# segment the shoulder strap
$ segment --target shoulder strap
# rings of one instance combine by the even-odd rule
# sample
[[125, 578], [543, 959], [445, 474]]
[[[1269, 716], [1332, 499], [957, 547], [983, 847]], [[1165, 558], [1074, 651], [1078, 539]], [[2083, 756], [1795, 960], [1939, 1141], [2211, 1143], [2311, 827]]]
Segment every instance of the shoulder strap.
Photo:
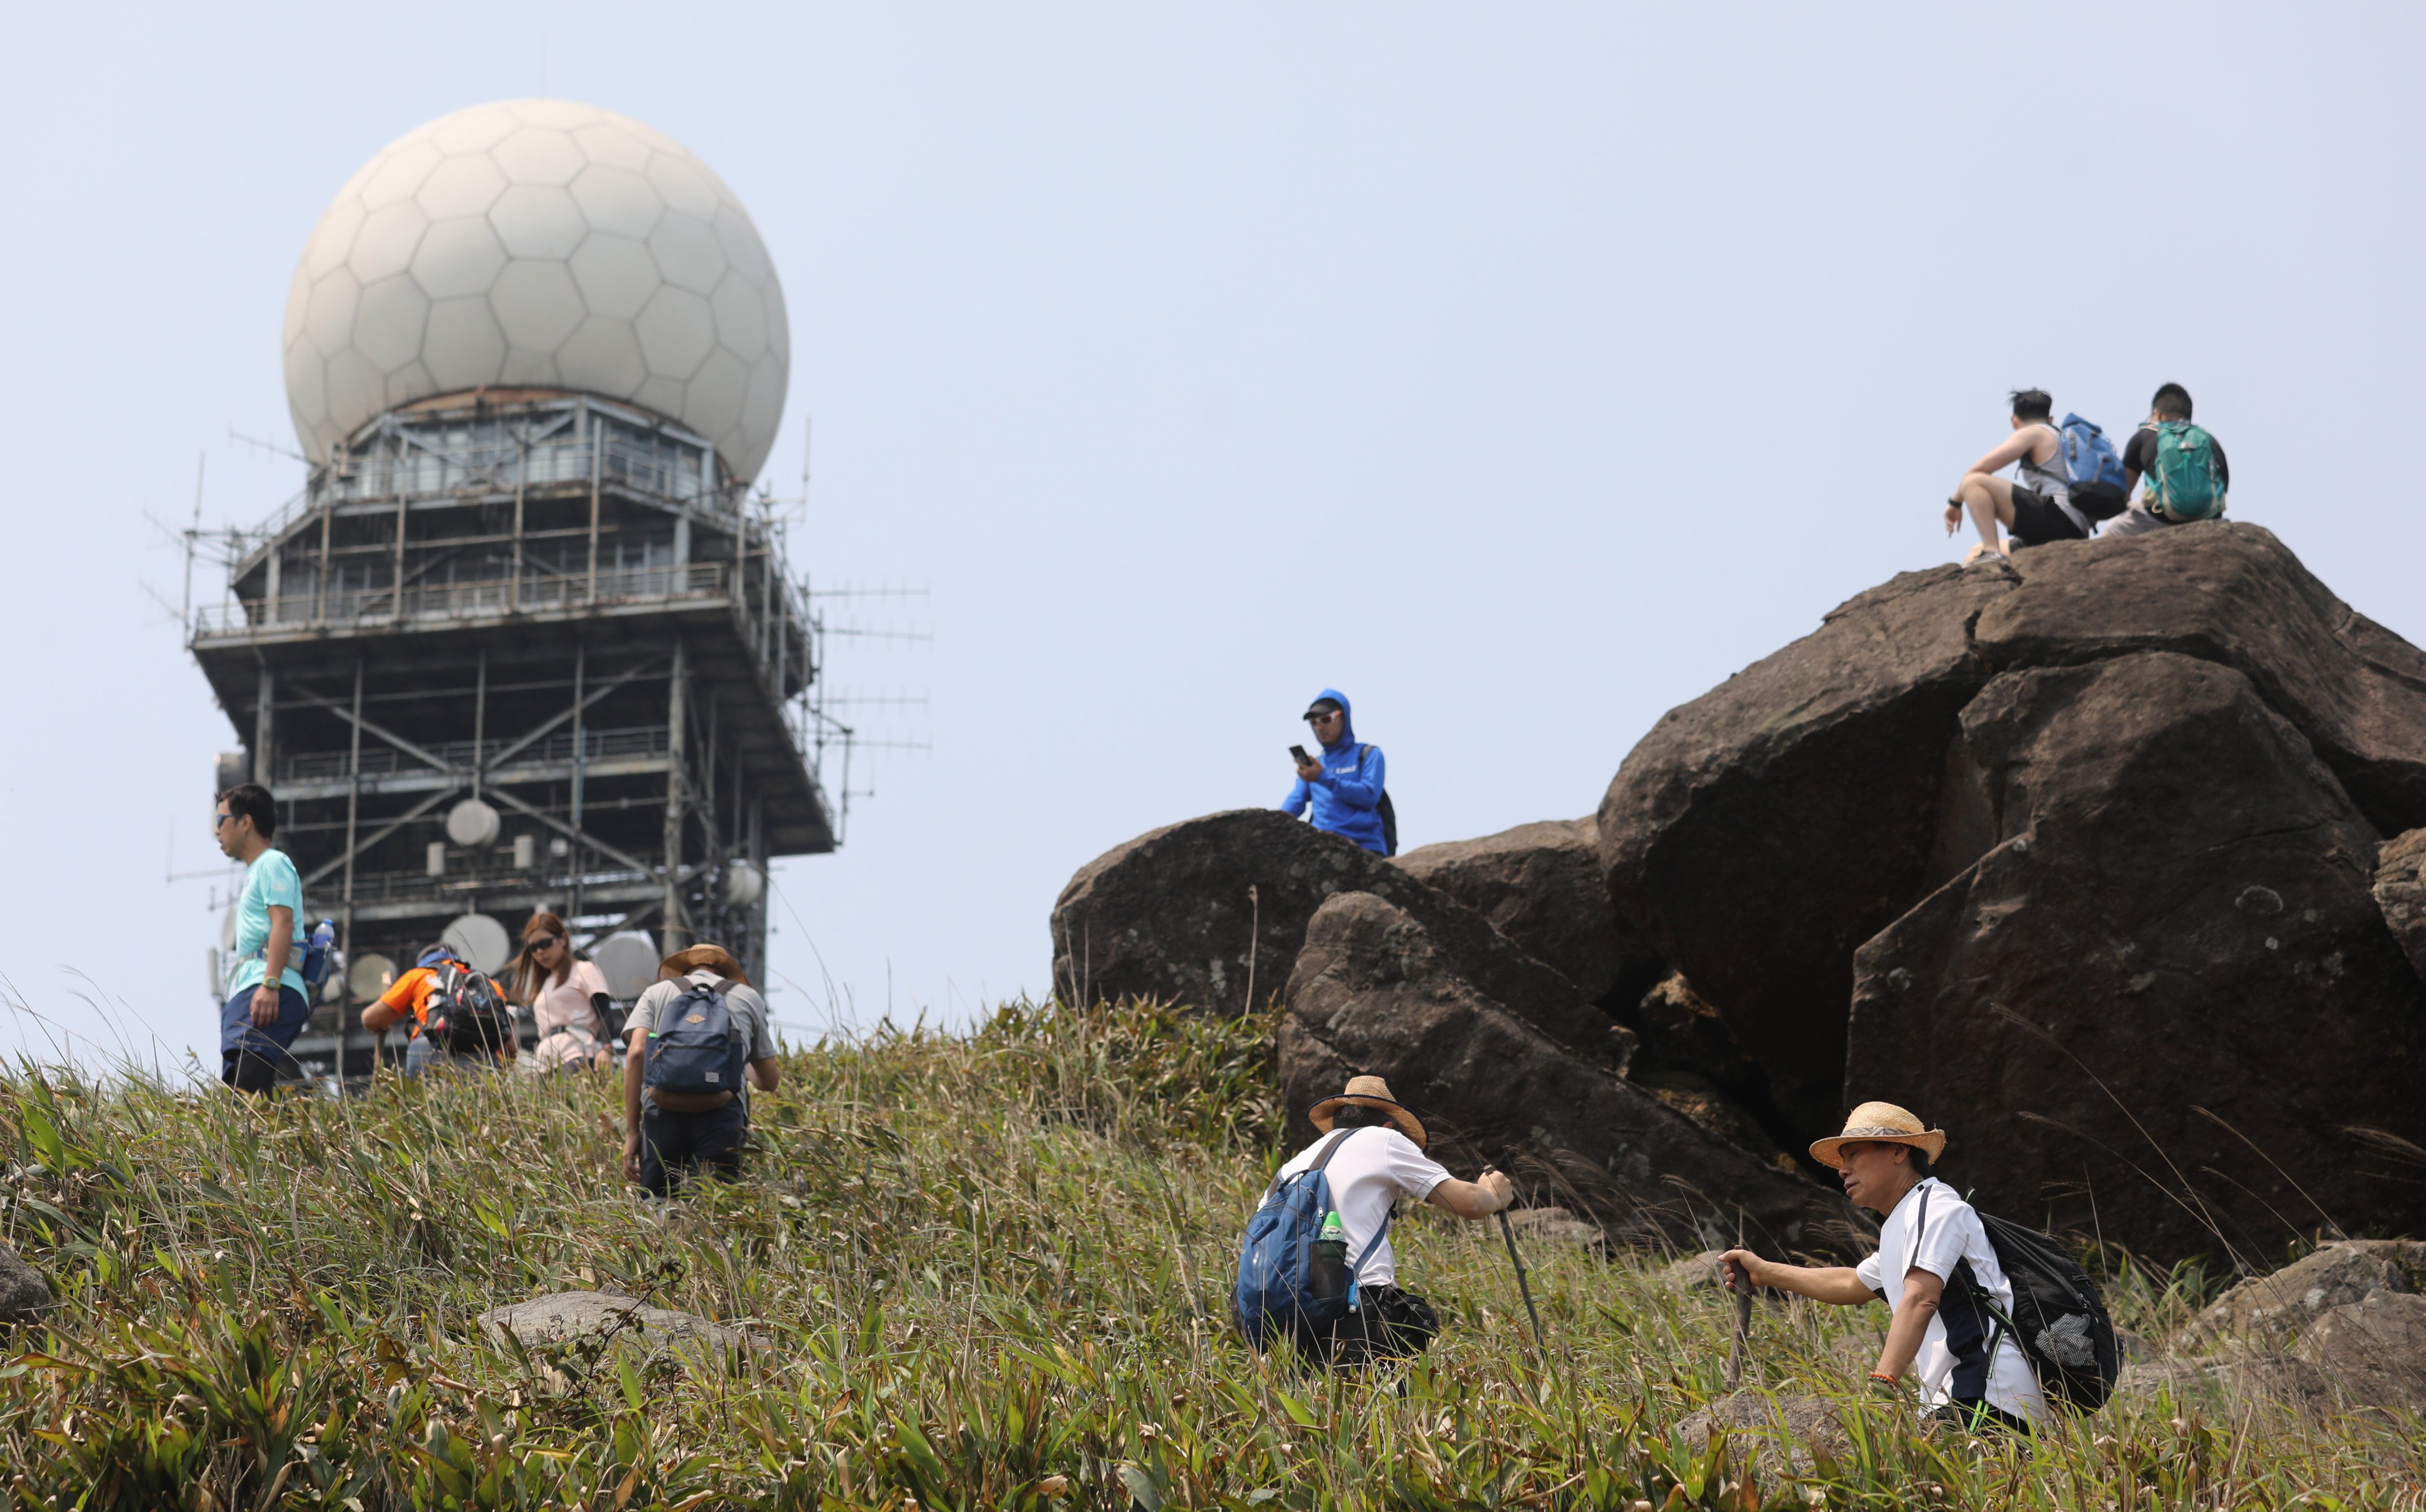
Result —
[[1348, 1138], [1357, 1131], [1350, 1129], [1334, 1132], [1329, 1144], [1308, 1171], [1315, 1173], [1321, 1173]]

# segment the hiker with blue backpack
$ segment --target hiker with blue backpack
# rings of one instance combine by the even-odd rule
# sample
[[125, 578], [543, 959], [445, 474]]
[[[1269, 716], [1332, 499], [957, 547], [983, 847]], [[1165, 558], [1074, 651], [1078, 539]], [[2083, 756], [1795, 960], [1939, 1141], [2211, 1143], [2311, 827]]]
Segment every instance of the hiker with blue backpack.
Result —
[[749, 1090], [774, 1091], [781, 1072], [765, 1000], [749, 982], [739, 963], [720, 945], [700, 943], [664, 957], [657, 980], [640, 994], [626, 1022], [624, 1175], [654, 1196], [664, 1197], [698, 1171], [728, 1182], [736, 1178], [749, 1125]]
[[2140, 485], [2140, 492], [2104, 532], [2109, 537], [2130, 537], [2168, 527], [2224, 516], [2230, 474], [2223, 449], [2209, 433], [2192, 423], [2192, 400], [2184, 386], [2168, 382], [2154, 394], [2150, 417], [2127, 442], [2121, 459], [2127, 491]]
[[[1948, 501], [1945, 512], [1946, 532], [1952, 536], [1967, 513], [1981, 538], [1965, 561], [2007, 555], [1998, 531], [2001, 525], [2015, 546], [2030, 546], [2059, 540], [2089, 539], [2094, 529], [2093, 517], [2073, 503], [2074, 474], [2066, 457], [2067, 430], [2053, 424], [2051, 397], [2034, 387], [2011, 393], [2011, 435], [1971, 465]], [[2013, 479], [1995, 475], [2010, 465], [2016, 470]], [[2085, 425], [2069, 415], [2065, 426]]]
[[1487, 1169], [1475, 1182], [1461, 1182], [1425, 1153], [1426, 1128], [1378, 1076], [1360, 1075], [1309, 1111], [1309, 1120], [1323, 1136], [1283, 1165], [1249, 1223], [1232, 1298], [1237, 1321], [1251, 1343], [1260, 1351], [1286, 1338], [1306, 1360], [1330, 1369], [1351, 1369], [1381, 1361], [1411, 1359], [1424, 1350], [1439, 1329], [1438, 1316], [1423, 1297], [1400, 1288], [1388, 1232], [1398, 1201], [1405, 1197], [1479, 1222], [1498, 1214], [1513, 1200], [1513, 1186], [1504, 1174]]
[[1391, 857], [1398, 849], [1396, 814], [1384, 786], [1384, 758], [1377, 747], [1359, 743], [1353, 732], [1350, 703], [1343, 693], [1326, 687], [1302, 716], [1321, 748], [1318, 756], [1308, 754], [1301, 745], [1289, 748], [1296, 764], [1297, 780], [1281, 807], [1293, 817], [1310, 811], [1314, 828], [1341, 835], [1366, 849]]

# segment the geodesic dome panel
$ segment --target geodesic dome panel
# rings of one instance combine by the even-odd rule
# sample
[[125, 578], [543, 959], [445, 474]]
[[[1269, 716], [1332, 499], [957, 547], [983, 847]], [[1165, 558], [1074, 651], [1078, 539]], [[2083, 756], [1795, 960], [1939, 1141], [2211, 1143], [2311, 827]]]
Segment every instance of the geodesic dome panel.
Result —
[[639, 405], [709, 440], [735, 476], [754, 479], [776, 435], [788, 378], [788, 330], [782, 289], [761, 239], [736, 197], [699, 158], [649, 126], [598, 107], [545, 99], [477, 105], [438, 119], [389, 144], [340, 189], [308, 242], [291, 286], [283, 336], [289, 407], [305, 451], [316, 461], [369, 419], [419, 399], [484, 386], [539, 386], [586, 392]]

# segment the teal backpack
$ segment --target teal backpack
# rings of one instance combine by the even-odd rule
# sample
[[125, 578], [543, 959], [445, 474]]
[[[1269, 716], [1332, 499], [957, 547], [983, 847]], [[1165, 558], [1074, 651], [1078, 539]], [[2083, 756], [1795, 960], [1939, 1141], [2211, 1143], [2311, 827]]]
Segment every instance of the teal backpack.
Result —
[[2145, 495], [2150, 511], [2170, 522], [2184, 523], [2211, 518], [2224, 512], [2225, 491], [2212, 439], [2203, 428], [2184, 419], [2157, 424], [2155, 457], [2145, 483]]

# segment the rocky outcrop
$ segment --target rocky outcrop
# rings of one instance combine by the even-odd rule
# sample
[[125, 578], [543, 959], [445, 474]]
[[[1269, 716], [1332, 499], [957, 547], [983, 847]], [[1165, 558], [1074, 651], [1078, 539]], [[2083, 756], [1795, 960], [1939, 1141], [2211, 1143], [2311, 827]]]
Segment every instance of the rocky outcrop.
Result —
[[1598, 1003], [1616, 992], [1640, 991], [1662, 968], [1658, 957], [1619, 922], [1600, 873], [1594, 819], [1531, 823], [1480, 839], [1426, 845], [1396, 858], [1401, 869], [1482, 915], [1510, 941], [1565, 974], [1586, 999]]
[[2249, 1341], [2272, 1348], [2285, 1347], [2311, 1330], [2321, 1316], [2333, 1310], [2362, 1301], [2373, 1292], [2416, 1293], [2426, 1288], [2426, 1241], [2346, 1241], [2326, 1245], [2276, 1272], [2240, 1282], [2200, 1313], [2176, 1343], [2179, 1346], [2201, 1347], [2232, 1338]]
[[1310, 919], [1328, 898], [1350, 891], [1390, 898], [1454, 951], [1465, 974], [1504, 1007], [1568, 1047], [1601, 1062], [1627, 1054], [1632, 1042], [1564, 976], [1501, 937], [1482, 916], [1412, 877], [1387, 860], [1272, 810], [1221, 812], [1150, 832], [1108, 853], [1080, 871], [1063, 892], [1053, 914], [1057, 989], [1068, 1002], [1156, 998], [1233, 1015], [1247, 1010], [1252, 1001], [1277, 998], [1288, 981]]
[[2147, 1391], [2161, 1386], [2179, 1395], [2224, 1394], [2269, 1398], [2314, 1419], [2359, 1409], [2426, 1415], [2426, 1300], [2418, 1286], [2426, 1278], [2426, 1243], [2415, 1241], [2357, 1241], [2328, 1244], [2283, 1269], [2236, 1285], [2181, 1332], [2173, 1358], [2127, 1370], [2124, 1389]]
[[2376, 834], [2308, 744], [2236, 669], [2171, 652], [2138, 652], [2089, 665], [2000, 675], [1962, 714], [1965, 767], [1995, 843], [1973, 865], [1865, 945], [1858, 954], [1846, 1079], [1863, 1096], [1904, 1102], [1949, 1126], [1946, 1176], [1987, 1209], [2088, 1232], [2094, 1226], [2160, 1258], [2219, 1248], [2252, 1256], [2279, 1248], [2288, 1224], [2426, 1226], [2426, 1186], [2386, 1183], [2361, 1170], [2344, 1129], [2357, 1124], [2417, 1136], [2426, 1066], [2426, 992], [2386, 932], [2368, 887]]
[[2372, 890], [2385, 922], [2420, 978], [2426, 980], [2426, 828], [2418, 828], [2385, 843], [2380, 849]]
[[43, 1276], [25, 1263], [14, 1248], [0, 1241], [0, 1322], [22, 1323], [37, 1321], [42, 1312], [53, 1305], [54, 1296]]
[[1776, 1393], [1749, 1387], [1718, 1399], [1678, 1422], [1676, 1432], [1695, 1455], [1706, 1451], [1713, 1433], [1723, 1431], [1731, 1437], [1731, 1463], [1739, 1469], [1748, 1466], [1755, 1476], [1774, 1482], [1815, 1472], [1817, 1455], [1837, 1461], [1851, 1457], [1853, 1444], [1841, 1418], [1839, 1406], [1810, 1393]]
[[2078, 664], [2151, 651], [2172, 651], [2231, 668], [2248, 678], [2265, 703], [2299, 730], [2375, 828], [2387, 835], [2426, 824], [2426, 653], [2343, 604], [2273, 534], [2258, 526], [2218, 523], [2178, 528], [2130, 540], [2067, 543], [2018, 553], [2012, 560], [2019, 586], [1983, 607], [1973, 632], [1977, 652], [1997, 670]]
[[1495, 998], [1454, 947], [1408, 909], [1374, 893], [1348, 893], [1330, 899], [1316, 912], [1289, 979], [1279, 1041], [1280, 1073], [1297, 1143], [1313, 1137], [1302, 1111], [1357, 1074], [1381, 1074], [1431, 1127], [1434, 1157], [1464, 1173], [1493, 1164], [1510, 1171], [1528, 1197], [1588, 1214], [1615, 1237], [1705, 1245], [1734, 1238], [1740, 1221], [1748, 1237], [1777, 1251], [1839, 1247], [1849, 1212], [1836, 1194], [1771, 1168], [1698, 1126], [1625, 1079], [1618, 1066], [1577, 1054]]
[[686, 1312], [649, 1306], [634, 1298], [591, 1291], [577, 1291], [540, 1296], [525, 1302], [500, 1307], [479, 1314], [477, 1321], [491, 1340], [502, 1344], [509, 1336], [525, 1349], [532, 1351], [609, 1347], [623, 1343], [645, 1349], [665, 1347], [689, 1351], [722, 1351], [765, 1346], [765, 1341]]
[[1832, 611], [1820, 629], [1666, 716], [1625, 758], [1597, 813], [1602, 871], [1618, 914], [1658, 956], [1683, 973], [1762, 1068], [1775, 1099], [1805, 1140], [1834, 1131], [1843, 1109], [1846, 1008], [1855, 950], [1971, 857], [1941, 857], [1938, 801], [1960, 712], [1991, 675], [1969, 643], [1970, 623], [2018, 581], [2010, 567], [1907, 572]]

